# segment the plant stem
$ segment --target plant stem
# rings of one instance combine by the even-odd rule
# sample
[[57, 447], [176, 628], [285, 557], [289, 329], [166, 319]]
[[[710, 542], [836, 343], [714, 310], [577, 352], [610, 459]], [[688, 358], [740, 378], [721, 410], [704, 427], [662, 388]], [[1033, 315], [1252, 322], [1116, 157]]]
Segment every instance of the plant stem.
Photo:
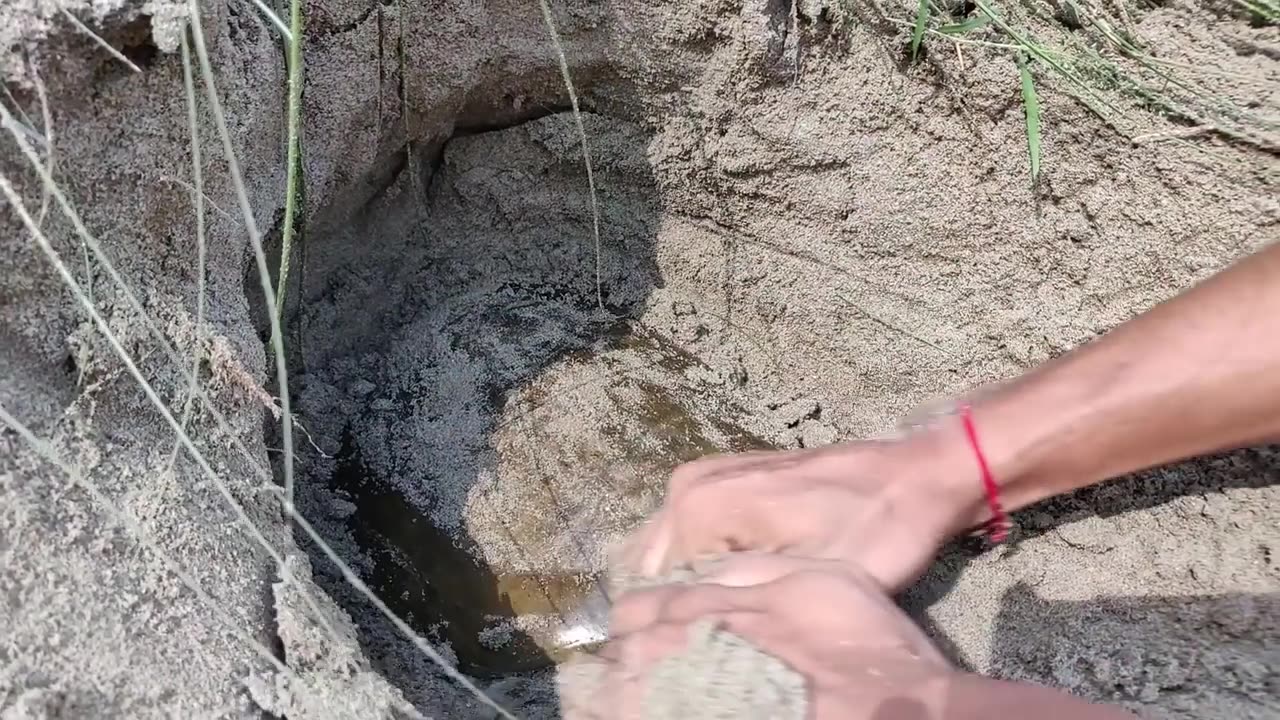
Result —
[[1020, 75], [1020, 81], [1025, 113], [1025, 121], [1031, 177], [1033, 187], [1037, 184], [1040, 176], [1041, 150], [1041, 135], [1040, 110], [1038, 97], [1034, 87], [1034, 81], [1025, 55], [1020, 52], [1015, 55], [1015, 59]]
[[290, 38], [287, 57], [288, 74], [287, 139], [287, 167], [286, 196], [282, 236], [280, 266], [278, 277], [276, 306], [273, 310], [279, 321], [283, 321], [283, 316], [289, 271], [295, 220], [301, 187], [300, 138], [301, 100], [303, 85], [302, 36], [302, 21], [301, 0], [290, 0]]
[[929, 18], [930, 12], [929, 0], [919, 0], [911, 40], [911, 59], [912, 63], [916, 62], [919, 47], [924, 36]]

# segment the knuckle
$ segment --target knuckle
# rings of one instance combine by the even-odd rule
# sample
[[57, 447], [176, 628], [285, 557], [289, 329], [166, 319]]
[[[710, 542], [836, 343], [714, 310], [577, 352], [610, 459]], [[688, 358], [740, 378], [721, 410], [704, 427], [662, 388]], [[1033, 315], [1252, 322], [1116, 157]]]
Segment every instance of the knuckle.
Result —
[[699, 617], [726, 612], [737, 608], [739, 598], [735, 596], [737, 589], [717, 585], [696, 584], [687, 586], [686, 591], [670, 597], [664, 605], [662, 620], [669, 623], [687, 623]]
[[717, 511], [723, 508], [728, 497], [724, 482], [716, 482], [708, 481], [689, 485], [676, 501], [674, 506], [677, 512], [687, 517], [691, 515], [697, 517], [698, 521], [703, 522], [714, 519], [719, 513]]
[[846, 596], [855, 589], [850, 586], [850, 579], [844, 569], [834, 566], [819, 566], [811, 565], [797, 570], [783, 578], [777, 584], [778, 595], [785, 598], [804, 597], [812, 598], [817, 597], [826, 599]]

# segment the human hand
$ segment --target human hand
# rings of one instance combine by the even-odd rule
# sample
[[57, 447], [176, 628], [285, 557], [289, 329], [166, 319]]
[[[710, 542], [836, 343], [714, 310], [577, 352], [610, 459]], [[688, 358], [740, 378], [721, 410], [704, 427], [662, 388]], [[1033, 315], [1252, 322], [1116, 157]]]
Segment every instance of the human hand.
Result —
[[[568, 720], [635, 720], [658, 717], [682, 718], [723, 717], [723, 704], [746, 693], [755, 699], [740, 707], [752, 717], [775, 717], [780, 710], [800, 711], [811, 720], [969, 720], [973, 718], [1034, 716], [1040, 720], [1124, 720], [1133, 716], [1117, 708], [1097, 705], [1048, 688], [1000, 681], [958, 671], [951, 667], [914, 623], [896, 607], [875, 581], [847, 562], [755, 553], [734, 553], [696, 570], [698, 583], [670, 584], [624, 594], [615, 604], [610, 622], [611, 640], [599, 654], [562, 675], [563, 715]], [[660, 664], [690, 648], [694, 626], [704, 622], [737, 636], [802, 678], [802, 682], [771, 680], [785, 692], [757, 694], [752, 686], [765, 681], [755, 663], [734, 651], [690, 654], [674, 673], [657, 673]], [[789, 696], [803, 686], [803, 699]]]
[[[932, 717], [945, 700], [949, 679], [957, 675], [922, 633], [890, 600], [876, 582], [847, 563], [753, 553], [734, 553], [703, 570], [699, 583], [668, 585], [632, 592], [619, 598], [610, 621], [611, 642], [599, 655], [607, 671], [591, 693], [566, 692], [565, 716], [571, 720], [596, 718], [627, 719], [648, 717], [654, 703], [674, 707], [677, 717], [697, 716], [697, 710], [710, 700], [710, 688], [734, 679], [699, 675], [715, 668], [688, 667], [694, 682], [674, 693], [651, 674], [662, 660], [685, 649], [691, 625], [705, 620], [740, 637], [802, 676], [807, 697], [797, 700], [814, 720]], [[720, 660], [742, 671], [749, 670], [740, 658]], [[740, 694], [731, 687], [722, 691], [734, 697]], [[700, 682], [708, 685], [703, 694], [698, 691]]]
[[947, 539], [985, 520], [982, 489], [977, 466], [958, 425], [941, 424], [900, 439], [857, 442], [799, 451], [757, 452], [706, 458], [679, 467], [673, 472], [663, 508], [625, 542], [618, 562], [627, 571], [654, 578], [704, 556], [740, 550], [786, 553], [846, 562], [863, 569], [887, 591], [898, 591], [919, 576]]

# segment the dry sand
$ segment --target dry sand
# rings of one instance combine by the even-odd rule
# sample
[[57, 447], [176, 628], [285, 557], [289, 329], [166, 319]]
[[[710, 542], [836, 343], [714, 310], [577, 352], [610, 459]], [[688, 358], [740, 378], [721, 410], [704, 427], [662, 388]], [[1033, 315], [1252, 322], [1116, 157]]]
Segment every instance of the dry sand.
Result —
[[[599, 608], [567, 609], [597, 589], [608, 543], [655, 503], [670, 465], [709, 450], [811, 445], [885, 432], [917, 404], [1014, 375], [1091, 338], [1277, 236], [1280, 214], [1268, 137], [1132, 143], [1067, 95], [1063, 82], [1037, 74], [1044, 115], [1044, 179], [1030, 187], [1016, 69], [1008, 54], [932, 41], [920, 65], [903, 63], [906, 30], [880, 20], [872, 4], [615, 0], [552, 3], [586, 113], [599, 187], [604, 312], [596, 306], [591, 204], [565, 91], [535, 3], [377, 4], [324, 0], [308, 4], [306, 115], [307, 232], [296, 257], [287, 333], [295, 410], [315, 441], [298, 458], [303, 514], [410, 623], [522, 717], [555, 717], [558, 706], [546, 649], [598, 630]], [[280, 673], [173, 576], [163, 562], [12, 432], [0, 429], [0, 717], [390, 717], [405, 697], [429, 717], [485, 717], [481, 708], [380, 619], [283, 519], [270, 484], [279, 440], [265, 403], [264, 313], [244, 230], [211, 120], [203, 119], [209, 245], [207, 342], [198, 344], [194, 236], [182, 67], [174, 50], [182, 4], [101, 0], [62, 3], [141, 69], [133, 73], [47, 3], [7, 3], [0, 12], [0, 72], [35, 135], [52, 135], [58, 180], [160, 327], [185, 357], [203, 346], [202, 378], [227, 426], [197, 412], [191, 434], [289, 569], [288, 576], [247, 535], [66, 291], [7, 204], [0, 212], [0, 402], [75, 466], [293, 674]], [[1025, 511], [1016, 543], [993, 552], [954, 546], [903, 601], [957, 663], [980, 672], [1058, 686], [1157, 718], [1280, 718], [1280, 457], [1264, 447], [1130, 477]], [[248, 1], [205, 3], [210, 49], [254, 212], [276, 246], [283, 199], [283, 56], [277, 37]], [[1214, 70], [1214, 87], [1265, 115], [1279, 113], [1280, 36], [1221, 10], [1180, 2], [1126, 8], [1132, 23], [1164, 60]], [[43, 227], [164, 400], [181, 409], [186, 381], [55, 208]], [[0, 168], [36, 213], [41, 185], [5, 135]], [[1184, 129], [1117, 96], [1137, 136]], [[1037, 36], [1063, 42], [1073, 32], [1041, 17]], [[37, 86], [47, 90], [53, 126], [45, 128]]]

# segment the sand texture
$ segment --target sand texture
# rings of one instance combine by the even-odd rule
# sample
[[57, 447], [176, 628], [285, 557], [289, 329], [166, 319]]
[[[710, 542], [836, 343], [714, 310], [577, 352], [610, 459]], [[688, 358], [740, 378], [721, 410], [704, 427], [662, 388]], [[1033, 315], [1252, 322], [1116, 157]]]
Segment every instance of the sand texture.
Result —
[[[1203, 105], [1171, 84], [1178, 121], [1116, 87], [1099, 91], [1115, 111], [1106, 121], [1083, 105], [1062, 77], [1036, 69], [1043, 124], [1043, 177], [1031, 184], [1017, 66], [1004, 49], [928, 38], [920, 62], [907, 62], [912, 2], [572, 0], [552, 3], [593, 159], [599, 244], [577, 125], [537, 3], [307, 2], [304, 216], [284, 318], [291, 397], [298, 422], [298, 506], [336, 553], [432, 646], [522, 719], [560, 716], [555, 663], [599, 638], [607, 547], [660, 501], [663, 479], [675, 463], [712, 452], [815, 445], [890, 432], [912, 408], [1018, 374], [1091, 339], [1280, 235], [1275, 127], [1228, 118], [1209, 132]], [[0, 6], [0, 101], [143, 308], [139, 314], [6, 131], [0, 134], [0, 173], [161, 402], [186, 426], [209, 470], [200, 467], [36, 244], [15, 202], [0, 202], [0, 405], [41, 439], [0, 426], [0, 718], [358, 718], [495, 716], [389, 623], [280, 509], [281, 442], [267, 316], [243, 216], [206, 98], [198, 101], [208, 253], [199, 273], [181, 44], [186, 3], [152, 0], [21, 1]], [[974, 671], [1057, 686], [1161, 720], [1280, 718], [1280, 455], [1265, 446], [1142, 473], [1026, 510], [1013, 544], [991, 552], [957, 543], [902, 601], [955, 662]], [[207, 43], [246, 193], [273, 266], [278, 259], [284, 198], [285, 59], [279, 36], [250, 1], [202, 2]], [[1264, 118], [1280, 116], [1280, 34], [1227, 8], [1177, 1], [1124, 6], [1124, 25], [1164, 62]], [[1007, 8], [1048, 44], [1084, 38], [1058, 11], [1034, 3]], [[756, 662], [753, 651], [711, 634], [703, 651]], [[208, 399], [186, 410], [191, 367]], [[672, 705], [654, 717], [694, 717]]]

